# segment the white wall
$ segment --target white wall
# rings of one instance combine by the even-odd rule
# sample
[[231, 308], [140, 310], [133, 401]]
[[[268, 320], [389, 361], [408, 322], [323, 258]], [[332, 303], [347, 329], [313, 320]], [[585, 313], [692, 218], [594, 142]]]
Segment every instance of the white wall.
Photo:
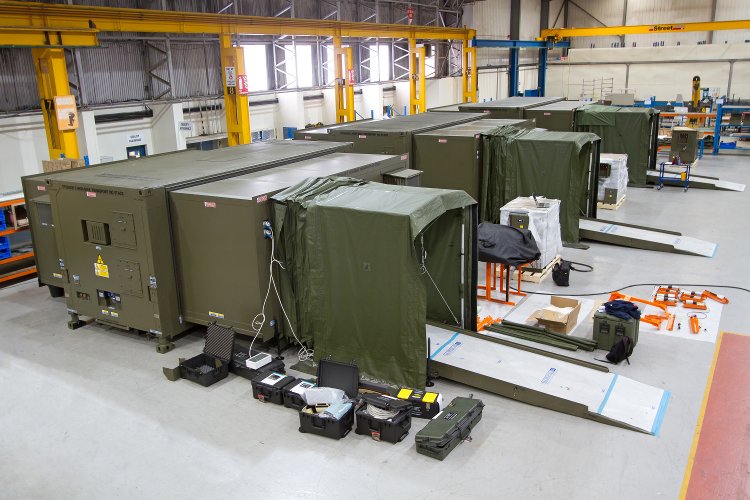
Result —
[[41, 172], [41, 161], [49, 159], [46, 136], [43, 121], [41, 114], [29, 115], [0, 119], [0, 150], [3, 158], [0, 164], [0, 193], [17, 192], [21, 190], [20, 176]]

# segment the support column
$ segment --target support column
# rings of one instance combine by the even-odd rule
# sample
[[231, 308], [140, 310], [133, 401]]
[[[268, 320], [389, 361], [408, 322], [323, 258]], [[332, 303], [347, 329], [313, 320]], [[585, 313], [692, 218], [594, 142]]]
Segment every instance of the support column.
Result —
[[538, 92], [540, 97], [544, 97], [545, 95], [546, 80], [547, 58], [548, 49], [543, 48], [538, 51], [538, 79], [537, 83], [538, 87]]
[[511, 48], [509, 51], [509, 88], [508, 92], [510, 97], [516, 96], [518, 92], [519, 74], [519, 48]]
[[476, 51], [475, 47], [470, 46], [470, 42], [476, 34], [472, 29], [468, 38], [463, 40], [462, 55], [463, 62], [462, 67], [462, 76], [463, 102], [477, 102], [477, 72]]
[[237, 87], [227, 87], [225, 67], [234, 67], [236, 75], [245, 74], [244, 55], [242, 48], [233, 46], [231, 34], [221, 34], [221, 54], [222, 76], [224, 92], [224, 103], [226, 114], [227, 132], [228, 138], [227, 142], [229, 146], [251, 143], [248, 97], [237, 94]]
[[354, 71], [352, 63], [352, 47], [342, 47], [340, 36], [333, 36], [334, 54], [335, 95], [336, 117], [337, 123], [350, 122], [355, 120], [354, 95]]
[[58, 122], [55, 106], [55, 97], [70, 96], [71, 92], [68, 79], [64, 48], [42, 48], [31, 50], [35, 65], [41, 106], [47, 139], [50, 159], [60, 158], [62, 156], [69, 158], [79, 158], [79, 152], [75, 128], [67, 130], [60, 130], [61, 126]]
[[410, 88], [410, 100], [409, 113], [414, 114], [426, 111], [426, 91], [425, 68], [425, 59], [426, 51], [424, 46], [416, 47], [416, 38], [409, 38], [409, 66]]

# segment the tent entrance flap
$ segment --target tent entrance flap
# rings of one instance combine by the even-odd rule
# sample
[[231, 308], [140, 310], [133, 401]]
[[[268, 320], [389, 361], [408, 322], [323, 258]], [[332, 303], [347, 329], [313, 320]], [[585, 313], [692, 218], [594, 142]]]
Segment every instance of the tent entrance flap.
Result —
[[432, 369], [442, 377], [530, 404], [650, 434], [658, 434], [670, 395], [668, 391], [632, 380], [622, 376], [516, 348], [466, 333], [459, 333], [428, 324], [427, 334], [432, 350], [429, 357]]
[[340, 178], [308, 179], [274, 196], [275, 226], [279, 232], [279, 259], [284, 262], [281, 279], [284, 308], [293, 312], [296, 330], [307, 344], [315, 347], [315, 361], [328, 356], [341, 361], [355, 360], [363, 373], [373, 378], [412, 387], [423, 387], [426, 379], [424, 327], [428, 318], [469, 329], [475, 321], [469, 294], [473, 295], [476, 274], [472, 272], [475, 231], [472, 225], [475, 201], [462, 191], [387, 185]]
[[580, 232], [583, 239], [627, 247], [650, 250], [708, 257], [713, 257], [717, 249], [718, 244], [682, 235], [681, 233], [634, 225], [597, 219], [581, 219], [580, 221]]

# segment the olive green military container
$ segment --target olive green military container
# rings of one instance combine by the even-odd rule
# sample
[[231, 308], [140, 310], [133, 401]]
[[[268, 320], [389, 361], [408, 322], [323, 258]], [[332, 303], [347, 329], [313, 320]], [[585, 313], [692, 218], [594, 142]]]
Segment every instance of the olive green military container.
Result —
[[[47, 179], [62, 178], [81, 169], [70, 169], [72, 170], [59, 171], [36, 174], [22, 177], [23, 194], [27, 202], [27, 209], [37, 270], [37, 278], [40, 285], [48, 285], [52, 296], [62, 296], [67, 285], [66, 273], [61, 272], [59, 255], [55, 238], [55, 225], [52, 218], [52, 210], [49, 196], [47, 190]], [[190, 151], [169, 152], [157, 156], [170, 155], [184, 155], [188, 157], [194, 153]], [[95, 165], [84, 168], [89, 169], [99, 168], [104, 165]], [[116, 163], [132, 162], [136, 160], [124, 160]], [[106, 166], [110, 166], [115, 163], [107, 163]]]
[[482, 135], [501, 126], [516, 126], [524, 128], [534, 128], [534, 120], [514, 119], [484, 119], [421, 133], [414, 135], [414, 169], [422, 171], [421, 186], [425, 187], [463, 190], [476, 200], [480, 200], [482, 173]]
[[630, 337], [631, 342], [628, 355], [632, 354], [634, 348], [638, 341], [640, 321], [633, 318], [626, 320], [598, 311], [594, 315], [593, 340], [597, 342], [597, 348], [608, 351], [625, 336]]
[[[253, 335], [252, 320], [262, 310], [269, 283], [269, 271], [272, 243], [268, 231], [273, 220], [271, 196], [310, 177], [345, 176], [380, 182], [384, 174], [405, 168], [406, 161], [397, 156], [343, 153], [335, 153], [285, 166], [171, 192], [170, 199], [180, 295], [186, 322], [202, 324], [216, 322], [222, 326], [231, 327], [240, 334]], [[281, 333], [288, 326], [279, 307], [275, 292], [271, 289], [265, 310], [266, 322], [258, 338], [268, 340], [275, 331], [269, 323], [275, 319]]]
[[575, 115], [578, 108], [586, 104], [584, 101], [559, 101], [536, 107], [524, 108], [524, 117], [528, 119], [535, 119], [537, 127], [552, 131], [569, 132], [575, 131]]
[[697, 159], [698, 153], [698, 130], [687, 127], [673, 127], [672, 134], [670, 157], [672, 158], [679, 156], [681, 163], [693, 163]]
[[410, 168], [415, 168], [412, 160], [413, 138], [415, 134], [462, 123], [470, 122], [486, 116], [477, 113], [431, 112], [404, 116], [382, 120], [374, 120], [369, 122], [355, 123], [329, 130], [328, 140], [353, 142], [353, 152], [395, 155], [405, 155], [410, 162]]
[[481, 419], [484, 405], [482, 401], [474, 398], [456, 397], [439, 413], [428, 422], [415, 436], [416, 448], [418, 453], [443, 461], [447, 455], [457, 447], [460, 442], [469, 438], [471, 431]]
[[296, 140], [330, 140], [328, 137], [329, 130], [352, 124], [372, 121], [372, 119], [365, 119], [352, 122], [337, 123], [329, 125], [325, 125], [320, 127], [300, 129], [294, 131], [293, 138]]
[[426, 109], [427, 112], [461, 112], [460, 107], [462, 103], [457, 103], [453, 104], [436, 107]]
[[[159, 337], [158, 351], [165, 352], [172, 347], [170, 338], [192, 326], [181, 314], [168, 198], [171, 191], [260, 170], [350, 148], [346, 143], [299, 141], [271, 141], [209, 151], [196, 151], [191, 156], [165, 155], [101, 166], [95, 169], [80, 169], [60, 178], [53, 177], [47, 181], [60, 260], [60, 271], [68, 281], [67, 303], [71, 329], [81, 326], [81, 315], [112, 326], [149, 332]], [[227, 227], [227, 246], [235, 228]], [[200, 252], [200, 241], [196, 241], [195, 252]]]
[[485, 117], [496, 119], [520, 119], [524, 118], [524, 109], [539, 106], [563, 100], [563, 97], [527, 97], [515, 96], [496, 100], [483, 102], [461, 104], [458, 108], [462, 111], [471, 112], [480, 112], [485, 113]]

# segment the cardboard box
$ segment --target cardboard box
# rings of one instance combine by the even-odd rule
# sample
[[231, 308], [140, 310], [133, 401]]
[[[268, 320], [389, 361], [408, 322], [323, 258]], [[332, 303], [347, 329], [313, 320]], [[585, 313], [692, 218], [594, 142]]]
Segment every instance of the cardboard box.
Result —
[[42, 161], [43, 165], [43, 172], [47, 173], [76, 168], [85, 167], [85, 161], [80, 159], [58, 158], [60, 159], [54, 159], [49, 161], [45, 160]]
[[556, 314], [551, 311], [538, 310], [530, 317], [537, 320], [538, 324], [543, 327], [552, 332], [564, 334], [570, 333], [575, 327], [578, 321], [578, 316], [580, 309], [580, 301], [571, 298], [556, 296], [552, 296], [550, 300], [550, 304], [558, 308], [573, 308], [568, 314]]

